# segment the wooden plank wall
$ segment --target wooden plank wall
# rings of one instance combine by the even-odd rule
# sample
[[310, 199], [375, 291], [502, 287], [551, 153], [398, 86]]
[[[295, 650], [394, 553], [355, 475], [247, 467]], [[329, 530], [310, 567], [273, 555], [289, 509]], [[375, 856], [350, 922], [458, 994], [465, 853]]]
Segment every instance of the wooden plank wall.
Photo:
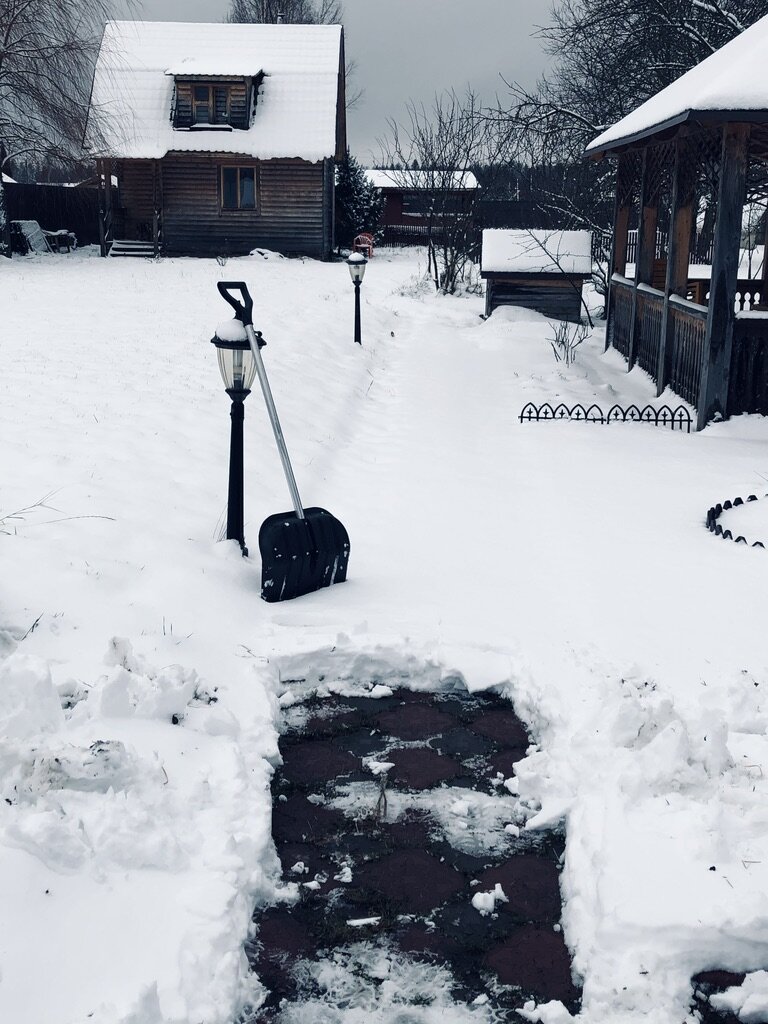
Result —
[[[329, 252], [324, 207], [324, 163], [313, 164], [299, 160], [252, 161], [247, 158], [190, 153], [168, 155], [162, 162], [163, 192], [163, 229], [164, 253], [181, 255], [244, 255], [256, 247], [270, 248], [287, 254], [302, 254], [324, 258]], [[257, 211], [222, 211], [220, 204], [220, 168], [224, 165], [257, 166]]]
[[117, 209], [116, 237], [134, 240], [151, 240], [152, 236], [154, 209], [154, 184], [153, 173], [154, 160], [133, 160], [120, 162], [116, 168], [119, 185], [119, 205]]
[[535, 310], [548, 317], [579, 323], [583, 310], [581, 305], [582, 279], [559, 275], [554, 277], [531, 275], [489, 277], [486, 286], [486, 314], [503, 305], [518, 306]]
[[[177, 79], [175, 85], [174, 126], [178, 128], [191, 126], [192, 120], [192, 92], [194, 85], [212, 85], [229, 88], [230, 92], [230, 123], [234, 128], [247, 129], [250, 123], [249, 92], [246, 79], [231, 81], [215, 79], [194, 81]], [[225, 106], [216, 102], [216, 113], [225, 121]]]

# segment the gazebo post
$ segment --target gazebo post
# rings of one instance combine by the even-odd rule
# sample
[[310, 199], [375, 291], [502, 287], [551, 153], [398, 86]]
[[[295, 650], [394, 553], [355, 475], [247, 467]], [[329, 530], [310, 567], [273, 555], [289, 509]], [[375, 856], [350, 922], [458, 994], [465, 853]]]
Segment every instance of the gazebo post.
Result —
[[[625, 276], [626, 272], [629, 224], [632, 207], [631, 203], [633, 182], [631, 180], [633, 161], [626, 153], [619, 156], [616, 180], [616, 194], [614, 206], [614, 224], [608, 286], [607, 321], [611, 321], [611, 303], [612, 279], [614, 274]], [[607, 329], [606, 334], [605, 350], [609, 349], [611, 342], [611, 332]]]
[[632, 312], [628, 359], [628, 371], [634, 367], [637, 355], [637, 344], [639, 333], [638, 288], [639, 284], [651, 284], [653, 277], [653, 266], [655, 257], [658, 214], [658, 194], [650, 195], [649, 148], [643, 149], [638, 231], [635, 271], [635, 285], [633, 295]]
[[691, 172], [691, 148], [684, 138], [678, 137], [675, 142], [675, 153], [672, 185], [671, 218], [668, 245], [664, 307], [660, 338], [659, 355], [657, 369], [657, 396], [661, 395], [669, 380], [674, 349], [674, 322], [669, 309], [669, 299], [671, 295], [686, 296], [690, 250], [690, 244], [693, 221], [693, 201], [694, 177]]
[[747, 160], [750, 129], [749, 124], [729, 123], [723, 129], [710, 294], [699, 394], [697, 429], [702, 429], [717, 412], [726, 418], [735, 314], [734, 310], [738, 276], [743, 206], [746, 189]]

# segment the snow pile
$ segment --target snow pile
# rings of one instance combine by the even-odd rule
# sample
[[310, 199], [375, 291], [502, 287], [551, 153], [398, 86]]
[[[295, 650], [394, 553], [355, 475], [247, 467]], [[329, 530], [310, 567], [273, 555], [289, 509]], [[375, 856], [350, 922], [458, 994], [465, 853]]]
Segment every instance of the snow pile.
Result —
[[[441, 789], [439, 827], [467, 852], [527, 843], [551, 824], [566, 823], [563, 932], [584, 983], [583, 1024], [668, 1024], [689, 1012], [691, 974], [713, 967], [757, 973], [768, 968], [768, 643], [764, 626], [765, 552], [716, 540], [703, 527], [707, 508], [727, 497], [761, 492], [768, 469], [768, 428], [762, 416], [743, 417], [690, 436], [641, 424], [519, 423], [526, 401], [656, 403], [651, 379], [609, 350], [598, 328], [569, 368], [554, 362], [546, 318], [507, 314], [482, 321], [482, 296], [438, 297], [422, 287], [425, 255], [377, 253], [365, 276], [362, 347], [352, 343], [349, 277], [343, 267], [309, 261], [244, 258], [224, 267], [202, 260], [101, 261], [82, 251], [60, 262], [33, 256], [2, 267], [0, 295], [6, 319], [3, 353], [0, 633], [0, 1018], [32, 1024], [225, 1023], [260, 996], [242, 955], [253, 904], [282, 897], [270, 838], [270, 785], [278, 711], [312, 692], [384, 693], [402, 684], [423, 690], [502, 688], [538, 743], [516, 770], [517, 796], [500, 783], [487, 795]], [[303, 499], [339, 516], [353, 545], [348, 583], [282, 606], [259, 601], [258, 525], [290, 505], [268, 418], [257, 393], [246, 401], [246, 560], [235, 542], [218, 542], [227, 486], [229, 411], [210, 338], [225, 309], [215, 283], [242, 277], [257, 298], [254, 319], [269, 343], [264, 357]], [[367, 788], [347, 793], [350, 813], [371, 813], [380, 784], [372, 774]], [[486, 1012], [438, 1002], [406, 1011], [421, 1018]], [[358, 1012], [391, 1023], [405, 1008], [368, 1000]], [[334, 1008], [332, 983], [319, 1002], [328, 1019], [355, 1020]], [[28, 309], [39, 309], [39, 331], [28, 331]], [[401, 813], [396, 792], [388, 791], [388, 814]], [[728, 515], [760, 515], [760, 501]], [[55, 334], [56, 345], [40, 346], [40, 331]]]
[[454, 1000], [450, 992], [455, 980], [444, 966], [413, 960], [384, 946], [363, 941], [321, 959], [300, 961], [296, 969], [300, 992], [307, 992], [295, 1005], [287, 1005], [281, 1012], [281, 1020], [288, 1024], [391, 1024], [398, 1022], [413, 1024], [493, 1024], [493, 1011], [482, 1003], [470, 1008]]

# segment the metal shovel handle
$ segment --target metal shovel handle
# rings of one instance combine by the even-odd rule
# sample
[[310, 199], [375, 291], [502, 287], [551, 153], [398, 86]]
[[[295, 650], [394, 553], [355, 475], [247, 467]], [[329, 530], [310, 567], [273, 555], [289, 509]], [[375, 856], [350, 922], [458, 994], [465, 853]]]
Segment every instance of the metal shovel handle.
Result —
[[[302, 520], [306, 518], [289, 457], [285, 441], [263, 362], [260, 352], [261, 345], [265, 344], [260, 334], [255, 333], [252, 320], [253, 301], [245, 282], [239, 281], [217, 282], [218, 290], [224, 299], [233, 307], [237, 319], [244, 325], [270, 420], [280, 456], [295, 512], [298, 518]], [[240, 292], [241, 302], [233, 296], [231, 292]]]

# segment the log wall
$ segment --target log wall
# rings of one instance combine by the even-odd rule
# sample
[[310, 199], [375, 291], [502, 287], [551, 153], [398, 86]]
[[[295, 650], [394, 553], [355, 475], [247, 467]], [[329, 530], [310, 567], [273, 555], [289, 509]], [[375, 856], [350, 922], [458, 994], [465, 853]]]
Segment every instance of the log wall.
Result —
[[[273, 249], [284, 253], [324, 257], [330, 253], [333, 190], [332, 165], [295, 160], [254, 161], [250, 158], [189, 153], [168, 155], [161, 162], [163, 208], [162, 215], [163, 251], [170, 255], [242, 255], [257, 247]], [[122, 168], [121, 201], [125, 212], [126, 238], [132, 238], [127, 228], [152, 220], [152, 161], [125, 161]], [[256, 210], [225, 210], [221, 208], [220, 168], [226, 166], [256, 166]]]
[[583, 279], [558, 273], [553, 275], [543, 274], [513, 274], [483, 275], [486, 279], [486, 314], [490, 315], [498, 306], [509, 305], [533, 309], [548, 317], [577, 323], [582, 315], [581, 299]]

